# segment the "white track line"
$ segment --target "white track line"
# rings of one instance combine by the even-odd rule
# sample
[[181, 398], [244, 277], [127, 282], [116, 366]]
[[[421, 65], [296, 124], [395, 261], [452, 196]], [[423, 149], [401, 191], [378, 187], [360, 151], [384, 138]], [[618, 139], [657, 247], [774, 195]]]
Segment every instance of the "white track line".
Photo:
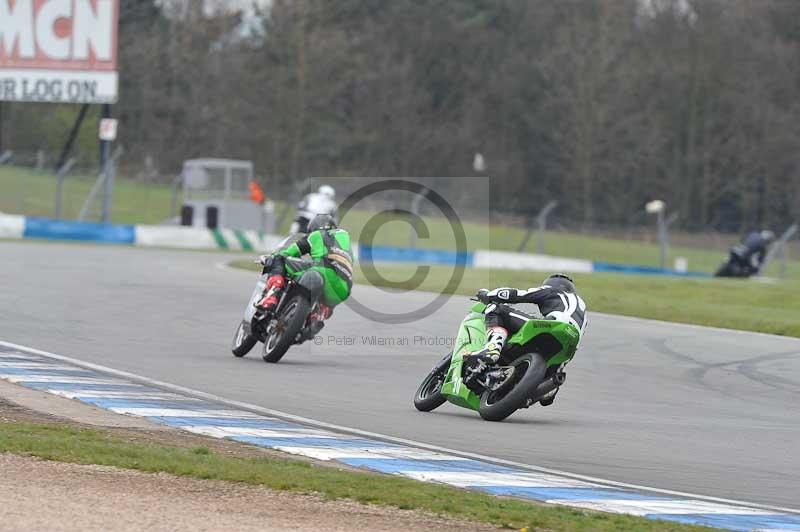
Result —
[[336, 439], [342, 439], [337, 435], [330, 432], [317, 429], [292, 429], [284, 428], [272, 430], [268, 429], [260, 429], [236, 427], [198, 426], [188, 425], [179, 427], [186, 431], [218, 438], [234, 437], [238, 436], [283, 439], [303, 438]]
[[21, 382], [42, 383], [86, 384], [119, 385], [127, 384], [124, 381], [107, 379], [101, 379], [85, 377], [54, 376], [50, 375], [45, 376], [32, 374], [31, 375], [5, 374], [0, 371], [0, 378], [7, 380], [13, 383]]
[[408, 448], [386, 448], [372, 447], [368, 448], [348, 447], [306, 447], [294, 445], [276, 447], [276, 449], [292, 454], [298, 454], [324, 461], [347, 459], [379, 459], [383, 458], [390, 459], [421, 460], [443, 460], [447, 461], [462, 460], [466, 461], [466, 458], [446, 455], [420, 449]]
[[50, 393], [70, 399], [82, 398], [89, 399], [95, 398], [102, 399], [136, 400], [140, 401], [145, 400], [194, 402], [203, 402], [199, 399], [186, 397], [185, 395], [166, 392], [138, 392], [128, 391], [124, 392], [114, 391], [80, 390], [46, 390]]
[[[570, 500], [567, 504], [571, 506], [615, 513], [629, 514], [642, 516], [651, 514], [668, 515], [697, 514], [711, 514], [724, 515], [729, 514], [758, 516], [763, 515], [771, 515], [770, 510], [743, 507], [733, 508], [729, 506], [694, 500], [676, 501], [672, 500], [660, 501], [642, 500], [611, 499], [599, 501], [582, 501]], [[564, 500], [551, 500], [546, 502], [564, 504]]]
[[437, 482], [455, 485], [461, 487], [499, 486], [516, 487], [556, 487], [579, 488], [597, 488], [597, 485], [570, 479], [560, 479], [551, 475], [538, 475], [534, 473], [522, 473], [470, 472], [428, 471], [403, 470], [402, 474], [418, 480]]
[[158, 408], [136, 407], [114, 407], [107, 409], [120, 414], [127, 414], [142, 417], [178, 417], [182, 418], [207, 417], [234, 419], [260, 419], [263, 417], [251, 412], [219, 409], [193, 410], [174, 408]]
[[551, 474], [603, 485], [651, 492], [717, 503], [731, 504], [757, 510], [766, 510], [796, 514], [800, 514], [800, 509], [794, 509], [676, 491], [614, 481], [511, 461], [473, 453], [455, 450], [402, 438], [395, 437], [315, 420], [222, 397], [196, 390], [96, 364], [0, 340], [0, 345], [16, 349], [20, 349], [36, 354], [89, 369], [128, 379], [160, 388], [260, 414], [292, 421], [307, 425], [424, 449], [441, 453], [451, 454], [466, 458], [538, 472]]
[[45, 362], [4, 362], [0, 361], [0, 372], [4, 369], [30, 369], [53, 370], [57, 370], [61, 371], [68, 370], [75, 370], [75, 366], [49, 364]]

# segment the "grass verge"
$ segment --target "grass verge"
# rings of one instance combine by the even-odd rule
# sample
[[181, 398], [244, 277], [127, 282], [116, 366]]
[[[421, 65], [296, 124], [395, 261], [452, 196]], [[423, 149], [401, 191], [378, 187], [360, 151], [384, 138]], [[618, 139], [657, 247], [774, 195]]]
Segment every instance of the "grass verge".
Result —
[[583, 511], [564, 507], [543, 505], [517, 500], [499, 498], [440, 485], [419, 482], [397, 477], [341, 470], [331, 467], [322, 467], [300, 460], [265, 458], [235, 458], [221, 455], [202, 447], [191, 449], [167, 446], [124, 442], [101, 430], [19, 423], [0, 424], [0, 451], [80, 464], [97, 464], [150, 472], [164, 472], [181, 476], [239, 482], [300, 493], [315, 493], [331, 499], [346, 499], [407, 509], [418, 509], [454, 517], [519, 529], [540, 529], [574, 531], [588, 530], [599, 531], [676, 531], [709, 530], [704, 528], [628, 516]]
[[[593, 311], [668, 321], [800, 337], [800, 286], [800, 282], [785, 282], [772, 284], [741, 280], [699, 279], [613, 274], [574, 274], [574, 278], [580, 295], [587, 303], [589, 311]], [[466, 269], [463, 278], [453, 293], [472, 296], [480, 287], [528, 287], [538, 285], [544, 277], [545, 273], [506, 270]], [[415, 289], [438, 292], [446, 286], [452, 273], [449, 267], [432, 266], [423, 283]], [[389, 281], [401, 283], [411, 277], [417, 266], [379, 264], [377, 268], [381, 275]], [[355, 283], [371, 284], [360, 267], [355, 270]], [[247, 269], [258, 269], [249, 261], [233, 261], [232, 266]]]

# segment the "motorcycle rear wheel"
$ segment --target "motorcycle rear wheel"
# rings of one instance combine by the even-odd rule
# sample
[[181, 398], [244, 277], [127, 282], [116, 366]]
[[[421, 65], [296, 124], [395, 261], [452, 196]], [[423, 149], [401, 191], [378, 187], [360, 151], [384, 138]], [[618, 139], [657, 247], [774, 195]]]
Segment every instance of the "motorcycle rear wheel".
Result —
[[713, 276], [717, 277], [731, 277], [735, 276], [733, 269], [729, 262], [724, 262], [726, 263], [721, 264]]
[[[543, 357], [535, 352], [519, 356], [510, 365], [515, 367], [515, 374], [510, 378], [516, 381], [505, 385], [497, 391], [486, 390], [482, 393], [479, 408], [479, 414], [486, 421], [502, 421], [520, 408], [524, 406], [544, 377], [546, 372], [546, 363]], [[522, 375], [517, 374], [524, 369]]]
[[236, 357], [242, 357], [249, 353], [256, 344], [258, 340], [247, 331], [247, 324], [245, 321], [241, 321], [235, 332], [231, 348], [232, 354]]
[[296, 295], [282, 308], [278, 317], [278, 322], [264, 341], [263, 360], [269, 363], [277, 363], [284, 355], [290, 346], [294, 344], [295, 339], [300, 332], [310, 311], [310, 302], [302, 295]]

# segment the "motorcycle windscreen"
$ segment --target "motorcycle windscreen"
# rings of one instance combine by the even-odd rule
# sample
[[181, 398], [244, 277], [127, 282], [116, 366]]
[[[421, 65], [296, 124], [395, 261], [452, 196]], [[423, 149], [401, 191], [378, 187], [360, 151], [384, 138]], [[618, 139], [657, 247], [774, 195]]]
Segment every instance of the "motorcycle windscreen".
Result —
[[248, 303], [244, 313], [244, 320], [249, 323], [252, 319], [254, 315], [256, 310], [254, 306], [258, 301], [261, 297], [266, 286], [266, 282], [263, 277], [259, 279]]

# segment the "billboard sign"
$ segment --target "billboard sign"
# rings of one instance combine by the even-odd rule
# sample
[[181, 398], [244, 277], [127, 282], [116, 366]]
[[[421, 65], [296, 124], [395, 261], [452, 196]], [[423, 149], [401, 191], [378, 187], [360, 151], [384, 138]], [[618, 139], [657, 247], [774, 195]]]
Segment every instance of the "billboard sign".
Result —
[[0, 100], [13, 101], [77, 103], [113, 103], [117, 101], [118, 85], [117, 62], [117, 34], [119, 10], [119, 0], [0, 0]]

